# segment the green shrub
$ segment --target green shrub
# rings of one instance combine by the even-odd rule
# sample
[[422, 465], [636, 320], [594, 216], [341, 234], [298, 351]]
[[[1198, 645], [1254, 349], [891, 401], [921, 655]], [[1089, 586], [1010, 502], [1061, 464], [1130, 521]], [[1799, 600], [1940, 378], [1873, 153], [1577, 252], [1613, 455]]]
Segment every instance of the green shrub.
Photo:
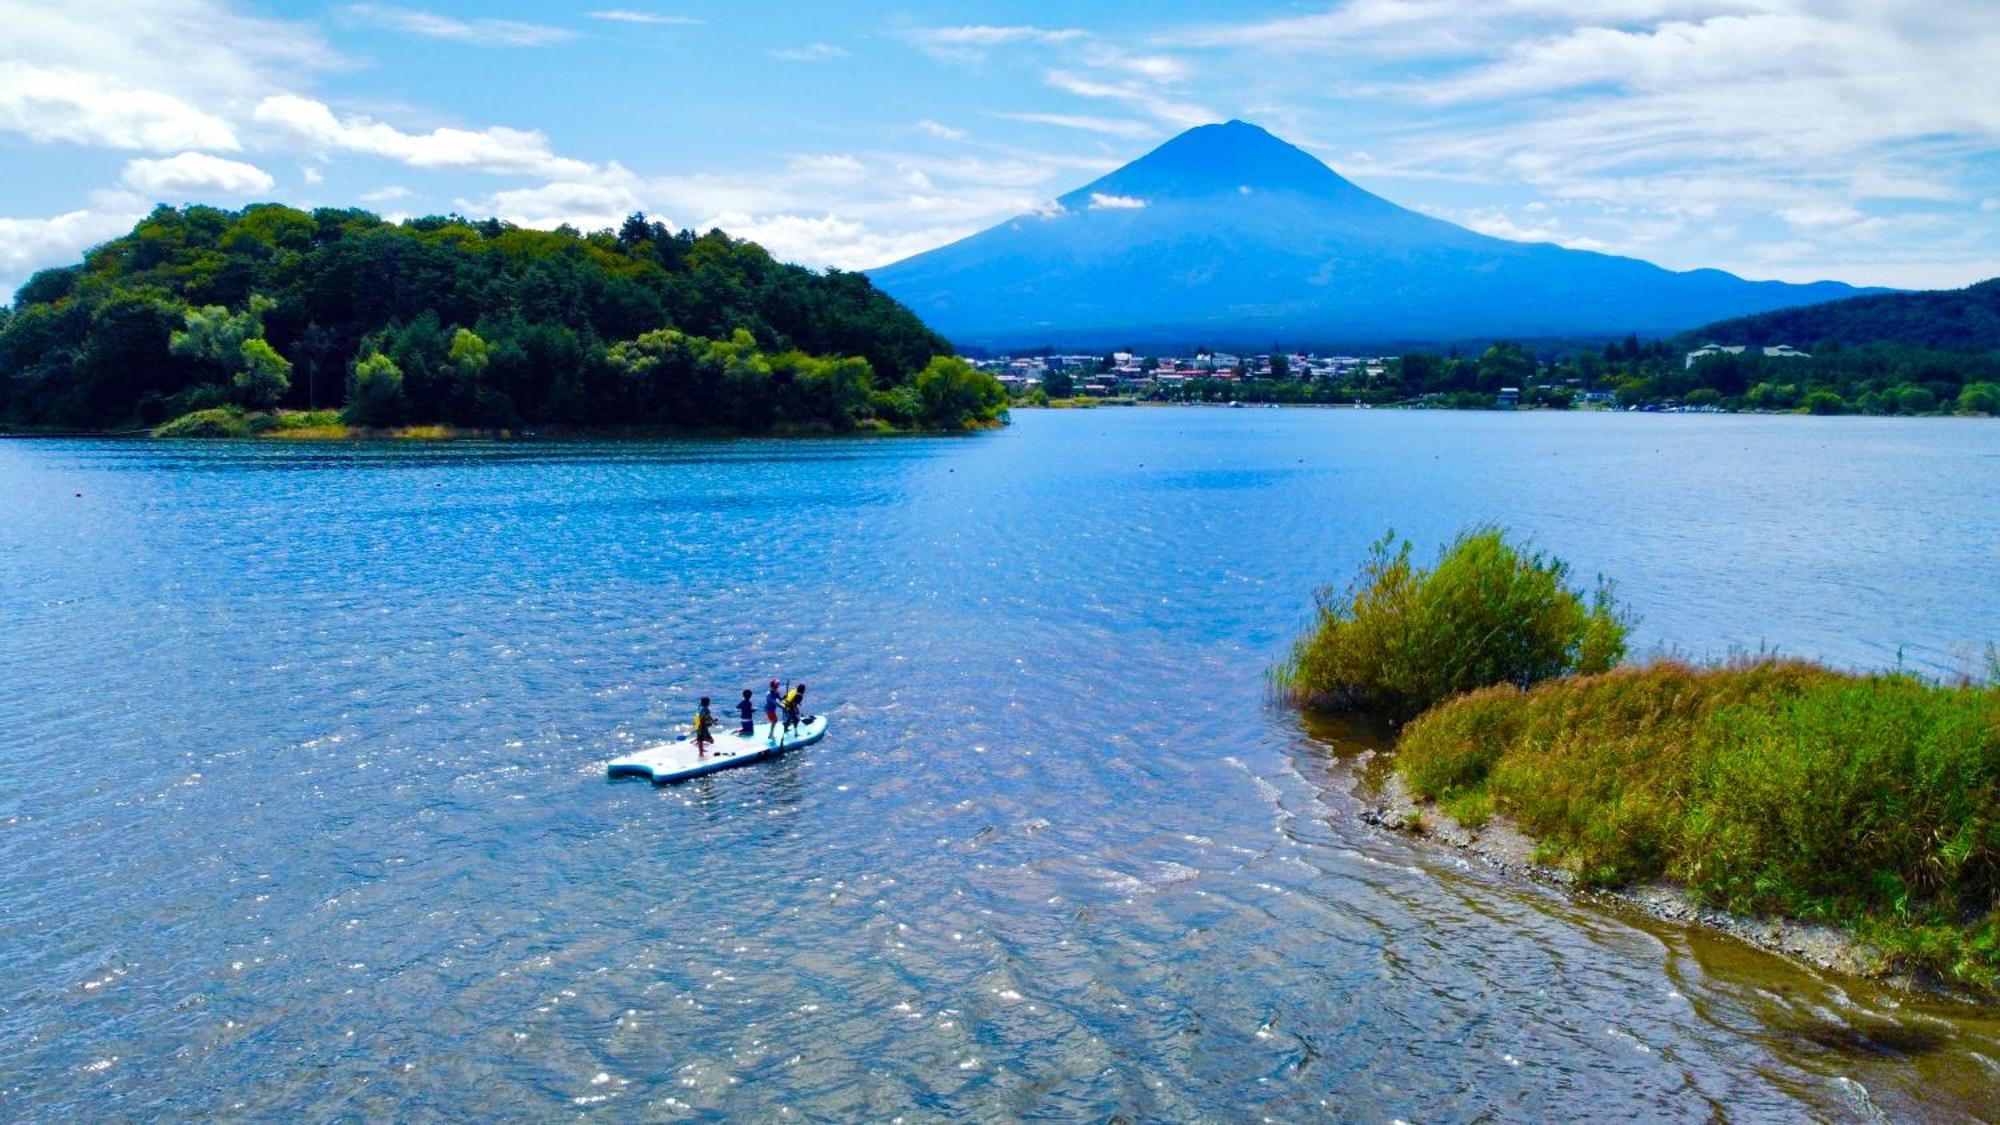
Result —
[[1996, 897], [2000, 892], [2000, 687], [1934, 685], [1901, 675], [1857, 676], [1799, 662], [1763, 662], [1705, 669], [1666, 662], [1544, 684], [1528, 692], [1499, 687], [1444, 703], [1408, 726], [1398, 745], [1398, 768], [1416, 793], [1473, 816], [1497, 810], [1540, 839], [1546, 856], [1596, 886], [1658, 876], [1681, 880], [1700, 898], [1738, 912], [1766, 911], [1839, 923], [1863, 933], [1902, 960], [1985, 985], [2000, 977]]
[[1937, 397], [1927, 388], [1910, 384], [1901, 384], [1893, 390], [1898, 411], [1905, 414], [1928, 414], [1937, 408]]
[[1460, 534], [1428, 572], [1413, 565], [1408, 541], [1398, 544], [1392, 532], [1373, 545], [1362, 571], [1343, 597], [1322, 591], [1314, 625], [1295, 647], [1277, 677], [1293, 698], [1324, 709], [1372, 712], [1401, 723], [1451, 696], [1498, 683], [1523, 688], [1556, 676], [1609, 669], [1623, 657], [1629, 621], [1618, 608], [1608, 583], [1600, 582], [1592, 598], [1569, 588], [1567, 563], [1515, 546], [1496, 528], [1477, 528]]
[[254, 430], [252, 424], [253, 416], [248, 415], [239, 407], [230, 406], [198, 410], [180, 415], [154, 430], [154, 436], [164, 438], [239, 438], [252, 436]]
[[1965, 413], [1995, 414], [2000, 412], [2000, 384], [1989, 382], [1975, 382], [1966, 384], [1962, 389], [1958, 398], [1958, 409]]

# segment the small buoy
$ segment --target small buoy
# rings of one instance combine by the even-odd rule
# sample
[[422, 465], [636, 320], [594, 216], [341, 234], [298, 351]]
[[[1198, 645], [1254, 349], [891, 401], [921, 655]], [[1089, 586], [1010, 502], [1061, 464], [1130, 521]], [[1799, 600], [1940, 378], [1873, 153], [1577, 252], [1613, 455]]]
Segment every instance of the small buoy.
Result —
[[80, 490], [75, 493], [75, 497], [80, 498], [84, 495]]

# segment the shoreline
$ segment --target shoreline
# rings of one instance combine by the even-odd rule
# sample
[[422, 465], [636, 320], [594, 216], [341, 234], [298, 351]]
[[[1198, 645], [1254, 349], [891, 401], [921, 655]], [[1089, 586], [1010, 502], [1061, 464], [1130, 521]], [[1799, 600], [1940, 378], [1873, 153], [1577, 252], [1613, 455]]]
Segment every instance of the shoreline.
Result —
[[708, 439], [930, 437], [972, 434], [1004, 429], [1009, 422], [1000, 420], [945, 429], [904, 429], [885, 426], [858, 426], [851, 429], [779, 428], [763, 431], [639, 427], [517, 430], [466, 429], [442, 424], [378, 428], [336, 426], [277, 428], [239, 434], [161, 435], [156, 427], [122, 430], [0, 431], [0, 440], [140, 440], [154, 442], [283, 443], [316, 444], [379, 442], [418, 443], [447, 443], [461, 441], [510, 442], [637, 441]]
[[1834, 926], [1775, 915], [1742, 916], [1701, 903], [1678, 884], [1660, 879], [1601, 889], [1581, 889], [1573, 872], [1536, 860], [1537, 841], [1496, 811], [1482, 828], [1467, 829], [1435, 803], [1417, 798], [1394, 767], [1395, 751], [1367, 750], [1353, 760], [1355, 782], [1350, 792], [1362, 805], [1361, 821], [1385, 833], [1420, 841], [1431, 848], [1472, 857], [1511, 879], [1557, 888], [1572, 896], [1643, 915], [1651, 920], [1704, 929], [1818, 970], [1855, 977], [1904, 992], [1991, 1008], [2000, 1007], [2000, 996], [1950, 984], [1935, 974], [1892, 967], [1881, 951], [1854, 934]]

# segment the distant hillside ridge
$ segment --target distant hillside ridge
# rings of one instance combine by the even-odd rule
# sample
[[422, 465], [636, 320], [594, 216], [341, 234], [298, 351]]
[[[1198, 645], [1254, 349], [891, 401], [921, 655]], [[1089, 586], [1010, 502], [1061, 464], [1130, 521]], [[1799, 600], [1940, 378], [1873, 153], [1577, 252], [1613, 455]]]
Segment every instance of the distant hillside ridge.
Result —
[[1394, 204], [1350, 182], [1312, 155], [1246, 122], [1192, 128], [1136, 160], [1033, 211], [961, 240], [869, 272], [875, 283], [963, 348], [1054, 346], [1094, 350], [1124, 344], [1303, 345], [1363, 341], [1665, 337], [1716, 320], [1870, 293], [1836, 281], [1807, 284], [1749, 281], [1718, 270], [1672, 271], [1632, 258], [1494, 238]]
[[1734, 318], [1709, 324], [1682, 337], [1689, 344], [1760, 345], [1790, 344], [1804, 348], [1829, 340], [1845, 347], [1884, 343], [1944, 351], [2000, 351], [2000, 277], [1959, 289], [1870, 295]]

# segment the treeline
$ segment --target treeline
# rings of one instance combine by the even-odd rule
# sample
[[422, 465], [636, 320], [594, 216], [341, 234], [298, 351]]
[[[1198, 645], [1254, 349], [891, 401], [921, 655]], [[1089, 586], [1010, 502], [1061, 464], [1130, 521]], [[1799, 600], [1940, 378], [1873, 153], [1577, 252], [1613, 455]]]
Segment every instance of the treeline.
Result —
[[1197, 380], [1155, 394], [1173, 400], [1308, 403], [1426, 404], [1467, 409], [1491, 408], [1502, 403], [1502, 391], [1512, 388], [1520, 406], [1565, 409], [1593, 400], [1628, 407], [1661, 404], [1726, 409], [1885, 414], [2000, 413], [2000, 351], [1962, 352], [1879, 342], [1857, 347], [1816, 341], [1808, 357], [1766, 357], [1759, 348], [1704, 357], [1688, 365], [1685, 340], [1641, 342], [1632, 338], [1564, 353], [1539, 354], [1518, 343], [1499, 341], [1477, 354], [1412, 352], [1387, 362], [1377, 377], [1357, 369], [1336, 378]]
[[1811, 351], [1808, 345], [1830, 340], [1850, 347], [1883, 342], [1942, 352], [2000, 351], [2000, 277], [1961, 289], [1873, 295], [1786, 309], [1718, 322], [1681, 338], [1693, 347], [1708, 342], [1759, 345], [1788, 344]]
[[360, 209], [300, 210], [266, 203], [234, 212], [209, 207], [159, 208], [123, 237], [92, 250], [79, 265], [39, 272], [0, 314], [0, 423], [16, 428], [105, 430], [154, 425], [196, 410], [343, 409], [350, 425], [447, 424], [478, 428], [581, 427], [849, 428], [869, 418], [901, 427], [949, 427], [991, 421], [1007, 401], [996, 382], [949, 357], [949, 344], [860, 274], [813, 271], [775, 261], [762, 247], [712, 231], [701, 236], [632, 215], [616, 232], [539, 231], [452, 216], [388, 223]]

